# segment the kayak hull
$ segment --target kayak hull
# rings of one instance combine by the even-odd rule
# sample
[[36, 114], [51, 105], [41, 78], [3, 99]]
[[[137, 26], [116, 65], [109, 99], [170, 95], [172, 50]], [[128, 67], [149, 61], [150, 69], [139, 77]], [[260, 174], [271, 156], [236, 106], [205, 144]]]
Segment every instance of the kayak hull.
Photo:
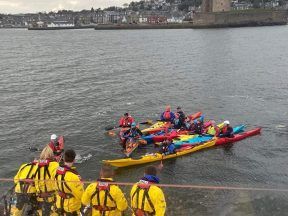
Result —
[[260, 134], [261, 130], [261, 128], [254, 128], [256, 129], [249, 130], [249, 131], [234, 135], [234, 137], [232, 138], [221, 138], [217, 139], [215, 146], [216, 144], [216, 146], [221, 145], [222, 145], [235, 142], [240, 141], [248, 137], [254, 136]]
[[[197, 135], [192, 136], [190, 139], [188, 139], [174, 142], [175, 146], [179, 148], [180, 147], [182, 146], [180, 145], [187, 144], [193, 144], [202, 142], [206, 142], [212, 139], [213, 137], [214, 136], [205, 135], [201, 136]], [[233, 133], [235, 134], [239, 134], [237, 133], [243, 132], [243, 131], [245, 127], [245, 125], [240, 125], [238, 126], [237, 126], [233, 128]]]
[[215, 145], [216, 141], [217, 140], [213, 140], [211, 141], [200, 145], [194, 146], [186, 147], [180, 151], [175, 154], [166, 155], [158, 154], [160, 153], [155, 153], [147, 155], [142, 156], [140, 159], [135, 159], [129, 158], [113, 160], [104, 160], [103, 162], [106, 164], [108, 164], [115, 167], [124, 167], [143, 164], [154, 162], [157, 161], [165, 160], [178, 157], [184, 155], [201, 150], [207, 148], [209, 148]]

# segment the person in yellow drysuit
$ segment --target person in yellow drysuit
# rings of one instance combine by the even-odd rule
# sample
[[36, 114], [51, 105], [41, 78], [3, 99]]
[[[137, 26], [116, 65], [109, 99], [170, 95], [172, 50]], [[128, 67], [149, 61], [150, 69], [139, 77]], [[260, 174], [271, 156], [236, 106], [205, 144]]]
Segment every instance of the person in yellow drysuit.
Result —
[[117, 185], [113, 184], [113, 177], [114, 173], [112, 167], [107, 165], [103, 165], [100, 172], [100, 179], [95, 183], [90, 184], [86, 189], [82, 197], [82, 203], [85, 207], [90, 206], [92, 209], [92, 216], [121, 216], [123, 212], [127, 209], [128, 206], [127, 201], [121, 189]]
[[64, 165], [58, 167], [55, 178], [57, 187], [56, 204], [57, 211], [56, 212], [60, 215], [72, 216], [76, 216], [80, 214], [81, 204], [81, 198], [83, 194], [84, 190], [83, 182], [81, 182], [81, 178], [77, 171], [72, 167], [75, 160], [76, 154], [74, 150], [70, 149], [65, 151], [64, 156]]
[[37, 161], [32, 161], [34, 162], [22, 164], [20, 168], [14, 178], [15, 188], [16, 200], [17, 198], [16, 208], [13, 213], [14, 216], [18, 216], [22, 215], [22, 211], [25, 204], [29, 204], [32, 208], [37, 208], [36, 190], [34, 182], [34, 173], [35, 175]]
[[51, 208], [53, 204], [55, 201], [55, 189], [56, 191], [55, 179], [56, 171], [59, 166], [58, 162], [54, 161], [54, 156], [53, 152], [49, 146], [47, 145], [43, 150], [40, 155], [40, 158], [38, 162], [37, 162], [35, 174], [35, 185], [40, 212], [42, 213], [42, 216], [50, 216], [51, 214]]
[[164, 194], [161, 188], [156, 185], [161, 181], [157, 176], [157, 168], [154, 166], [148, 166], [145, 170], [143, 178], [137, 183], [133, 186], [130, 194], [131, 200], [131, 206], [135, 216], [143, 216], [147, 215], [164, 216], [166, 209], [166, 203]]

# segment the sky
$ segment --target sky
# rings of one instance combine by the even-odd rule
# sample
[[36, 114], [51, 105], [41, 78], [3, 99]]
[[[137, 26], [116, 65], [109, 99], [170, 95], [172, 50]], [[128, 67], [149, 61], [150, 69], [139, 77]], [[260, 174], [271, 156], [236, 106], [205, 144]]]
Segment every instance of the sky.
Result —
[[85, 9], [91, 9], [91, 7], [95, 8], [104, 8], [110, 6], [121, 6], [125, 3], [129, 3], [131, 0], [0, 0], [0, 13], [9, 14], [7, 13], [15, 14], [19, 13], [38, 12], [42, 12], [57, 11], [63, 9], [76, 10], [74, 11]]

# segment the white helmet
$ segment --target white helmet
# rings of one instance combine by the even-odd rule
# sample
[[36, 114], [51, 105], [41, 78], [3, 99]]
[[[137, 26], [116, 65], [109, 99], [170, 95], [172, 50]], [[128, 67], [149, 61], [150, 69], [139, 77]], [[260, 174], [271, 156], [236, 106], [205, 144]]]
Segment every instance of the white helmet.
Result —
[[225, 121], [224, 122], [225, 125], [229, 125], [231, 123], [227, 120]]
[[56, 134], [52, 134], [51, 136], [51, 140], [56, 140], [57, 139], [57, 135]]

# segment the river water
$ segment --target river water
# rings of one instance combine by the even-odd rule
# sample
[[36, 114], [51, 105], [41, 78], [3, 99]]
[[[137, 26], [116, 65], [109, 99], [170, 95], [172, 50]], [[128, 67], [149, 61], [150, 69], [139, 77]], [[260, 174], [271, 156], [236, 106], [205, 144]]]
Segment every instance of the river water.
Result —
[[[66, 148], [74, 148], [78, 154], [89, 159], [76, 166], [85, 180], [97, 179], [101, 160], [123, 157], [116, 139], [104, 134], [104, 126], [117, 124], [118, 118], [127, 110], [139, 121], [150, 119], [156, 119], [168, 103], [174, 108], [181, 106], [186, 113], [202, 111], [207, 119], [214, 119], [218, 122], [228, 119], [232, 125], [246, 124], [247, 128], [262, 127], [262, 134], [245, 140], [226, 148], [221, 147], [212, 149], [164, 162], [164, 169], [160, 175], [161, 183], [278, 188], [288, 188], [287, 148], [288, 124], [288, 42], [288, 26], [271, 27], [223, 29], [195, 30], [157, 30], [103, 31], [86, 30], [50, 31], [0, 30], [0, 61], [1, 65], [0, 80], [0, 178], [13, 177], [21, 163], [31, 161], [38, 154], [28, 151], [29, 146], [43, 147], [48, 141], [51, 133], [63, 134], [66, 138]], [[168, 203], [167, 215], [285, 215], [288, 211], [288, 194], [283, 192], [219, 191], [208, 190], [164, 189]], [[145, 166], [138, 166], [125, 169], [117, 169], [115, 179], [118, 181], [135, 182], [141, 177]], [[136, 156], [153, 150], [153, 147], [138, 151]], [[123, 187], [124, 191], [129, 194], [129, 187]], [[2, 190], [8, 185], [2, 182]]]

